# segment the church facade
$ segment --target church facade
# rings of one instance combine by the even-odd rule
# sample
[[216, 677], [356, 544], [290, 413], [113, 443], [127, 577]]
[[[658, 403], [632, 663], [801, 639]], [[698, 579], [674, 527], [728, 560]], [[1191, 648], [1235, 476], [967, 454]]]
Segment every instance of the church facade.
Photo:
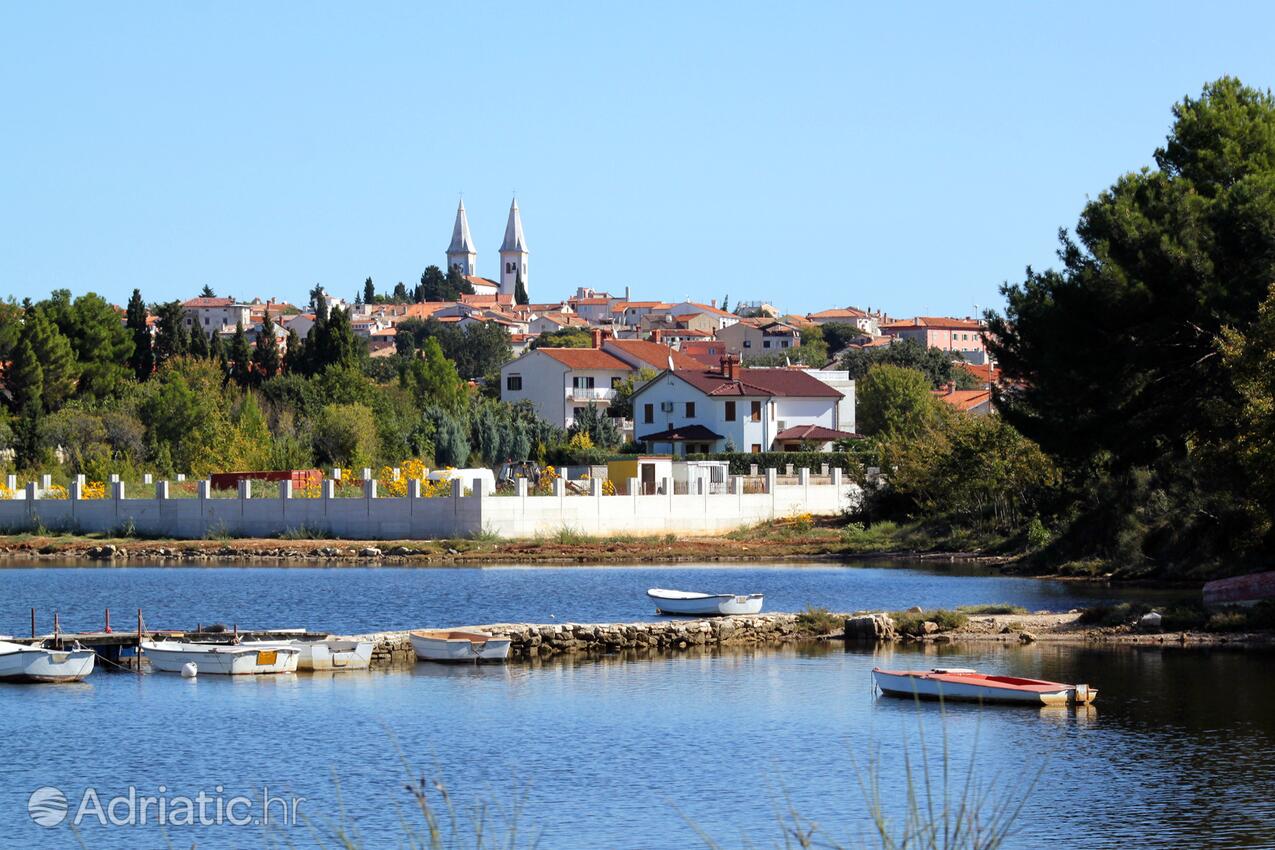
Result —
[[528, 273], [528, 251], [516, 198], [511, 203], [503, 241], [499, 250], [500, 272], [497, 280], [479, 277], [477, 270], [477, 250], [471, 235], [465, 207], [462, 199], [458, 206], [452, 237], [446, 253], [448, 269], [455, 268], [468, 278], [478, 292], [496, 294], [514, 297], [520, 282], [525, 296], [529, 292]]

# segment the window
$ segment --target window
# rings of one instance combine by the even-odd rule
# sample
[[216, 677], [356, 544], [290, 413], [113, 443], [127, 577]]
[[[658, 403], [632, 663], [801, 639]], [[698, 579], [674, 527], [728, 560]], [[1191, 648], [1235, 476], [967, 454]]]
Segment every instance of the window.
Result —
[[506, 391], [520, 391], [522, 388], [522, 379], [520, 375], [509, 375], [506, 379]]
[[746, 348], [750, 348], [751, 346], [751, 340], [744, 339], [743, 343], [743, 347]]
[[751, 451], [753, 453], [760, 453], [762, 450], [761, 444], [755, 444], [752, 444]]
[[752, 401], [750, 415], [751, 421], [757, 422], [761, 422], [761, 409], [762, 403], [759, 401]]
[[573, 387], [577, 389], [592, 389], [595, 385], [595, 378], [592, 376], [573, 376]]
[[654, 406], [650, 403], [644, 404], [643, 415], [643, 421], [647, 424], [653, 423]]
[[726, 421], [736, 421], [736, 402], [732, 401], [727, 401], [724, 403], [725, 407], [724, 417]]
[[685, 416], [688, 418], [695, 418], [695, 402], [685, 402]]
[[788, 348], [789, 346], [789, 341], [787, 340], [781, 340], [781, 347], [784, 348]]
[[771, 341], [768, 339], [764, 340], [763, 341], [763, 348], [767, 348], [767, 349], [771, 347]]

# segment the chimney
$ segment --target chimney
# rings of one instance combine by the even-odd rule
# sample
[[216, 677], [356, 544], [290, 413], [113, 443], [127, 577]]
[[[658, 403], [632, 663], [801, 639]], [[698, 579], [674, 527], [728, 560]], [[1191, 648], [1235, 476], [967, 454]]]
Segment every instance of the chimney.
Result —
[[717, 306], [717, 301], [715, 298], [711, 298], [713, 299], [710, 299], [710, 306], [714, 308], [718, 307]]
[[624, 292], [624, 299], [626, 302], [630, 300], [630, 287], [626, 284]]
[[595, 328], [591, 330], [592, 344], [592, 348], [597, 349], [601, 349], [602, 347], [603, 331], [599, 328]]
[[656, 343], [660, 343], [662, 341], [663, 329], [657, 328], [652, 330], [651, 341]]
[[737, 374], [736, 368], [739, 359], [730, 353], [723, 355], [720, 361], [721, 373], [726, 380], [737, 380]]

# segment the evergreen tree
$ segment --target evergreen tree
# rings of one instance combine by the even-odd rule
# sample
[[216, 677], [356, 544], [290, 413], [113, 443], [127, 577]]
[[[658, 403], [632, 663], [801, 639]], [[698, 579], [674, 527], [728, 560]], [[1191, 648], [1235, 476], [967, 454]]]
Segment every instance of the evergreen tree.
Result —
[[285, 357], [283, 365], [284, 371], [289, 374], [298, 371], [298, 367], [304, 360], [303, 342], [294, 328], [289, 327], [285, 345]]
[[529, 298], [521, 276], [520, 267], [516, 274], [515, 290], [514, 297], [515, 303], [521, 305], [529, 304]]
[[185, 314], [180, 302], [175, 300], [158, 305], [156, 312], [156, 330], [154, 342], [154, 356], [156, 367], [161, 368], [173, 358], [184, 356], [189, 353], [190, 341], [189, 332], [185, 325]]
[[241, 386], [246, 386], [250, 380], [252, 365], [252, 352], [246, 337], [245, 330], [241, 322], [237, 322], [235, 334], [230, 345], [229, 358], [233, 376]]
[[29, 345], [42, 371], [42, 406], [45, 411], [56, 411], [76, 391], [79, 375], [79, 366], [70, 343], [53, 322], [38, 308], [32, 307], [27, 313], [19, 340]]
[[420, 285], [417, 289], [417, 303], [441, 301], [445, 300], [445, 292], [447, 280], [441, 269], [435, 265], [430, 265], [423, 272], [420, 281]]
[[25, 411], [32, 409], [38, 410], [43, 407], [44, 375], [40, 362], [29, 340], [22, 337], [14, 350], [6, 378], [11, 400], [12, 410], [20, 415]]
[[410, 300], [409, 295], [404, 284], [400, 281], [396, 285], [393, 291], [393, 301], [396, 303], [406, 303]]
[[227, 355], [223, 341], [220, 334], [214, 330], [211, 334], [208, 346], [208, 358], [219, 362], [224, 370]]
[[146, 381], [152, 373], [154, 366], [151, 332], [147, 325], [147, 309], [138, 289], [134, 289], [126, 310], [126, 327], [131, 335], [133, 343], [133, 351], [128, 363], [138, 381]]
[[376, 296], [375, 287], [372, 278], [368, 277], [365, 281], [363, 288], [363, 295], [362, 300], [364, 304], [370, 305], [376, 303]]
[[418, 402], [431, 404], [445, 411], [452, 412], [460, 411], [465, 398], [465, 384], [458, 374], [454, 363], [445, 357], [438, 342], [431, 338], [426, 341], [420, 352], [420, 356], [413, 360], [408, 373], [408, 380]]
[[205, 284], [202, 288], [200, 295], [200, 297], [211, 298], [217, 297], [212, 288], [209, 285]]
[[475, 292], [472, 285], [462, 273], [458, 266], [451, 266], [446, 274], [444, 288], [444, 296], [441, 300], [451, 301], [459, 300], [460, 295], [465, 294], [473, 295]]
[[280, 359], [278, 343], [275, 334], [276, 327], [266, 310], [257, 338], [255, 350], [252, 355], [255, 377], [259, 380], [264, 380], [275, 376], [280, 370]]
[[196, 326], [192, 326], [190, 337], [190, 346], [189, 353], [193, 357], [206, 360], [209, 356], [209, 342], [208, 338], [200, 327]]

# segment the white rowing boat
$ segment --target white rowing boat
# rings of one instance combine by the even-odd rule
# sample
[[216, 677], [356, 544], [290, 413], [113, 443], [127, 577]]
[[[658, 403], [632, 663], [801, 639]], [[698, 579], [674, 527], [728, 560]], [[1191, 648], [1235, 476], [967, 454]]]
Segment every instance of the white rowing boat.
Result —
[[647, 595], [655, 601], [657, 613], [707, 616], [728, 615], [744, 615], [757, 614], [762, 610], [763, 594], [742, 595], [701, 593], [655, 588], [647, 590]]
[[21, 682], [58, 683], [79, 681], [88, 676], [94, 668], [96, 653], [91, 649], [86, 649], [76, 643], [72, 649], [58, 649], [0, 641], [0, 681]]
[[450, 662], [503, 661], [509, 656], [511, 640], [507, 637], [495, 636], [484, 632], [457, 630], [419, 630], [410, 632], [410, 638], [415, 654], [419, 660]]
[[199, 674], [240, 675], [293, 672], [297, 670], [301, 650], [286, 643], [276, 643], [207, 644], [163, 640], [159, 641], [142, 641], [142, 648], [153, 669], [158, 671], [180, 673], [185, 664], [194, 663]]
[[929, 671], [890, 671], [874, 668], [873, 673], [874, 681], [884, 694], [899, 697], [961, 701], [994, 702], [1034, 705], [1087, 705], [1096, 699], [1098, 691], [1085, 684], [1068, 684], [1016, 677], [987, 675], [968, 668], [935, 668]]
[[352, 638], [329, 637], [323, 640], [315, 641], [295, 640], [290, 644], [300, 650], [298, 669], [319, 671], [338, 670], [361, 670], [369, 668], [373, 647], [372, 641]]

